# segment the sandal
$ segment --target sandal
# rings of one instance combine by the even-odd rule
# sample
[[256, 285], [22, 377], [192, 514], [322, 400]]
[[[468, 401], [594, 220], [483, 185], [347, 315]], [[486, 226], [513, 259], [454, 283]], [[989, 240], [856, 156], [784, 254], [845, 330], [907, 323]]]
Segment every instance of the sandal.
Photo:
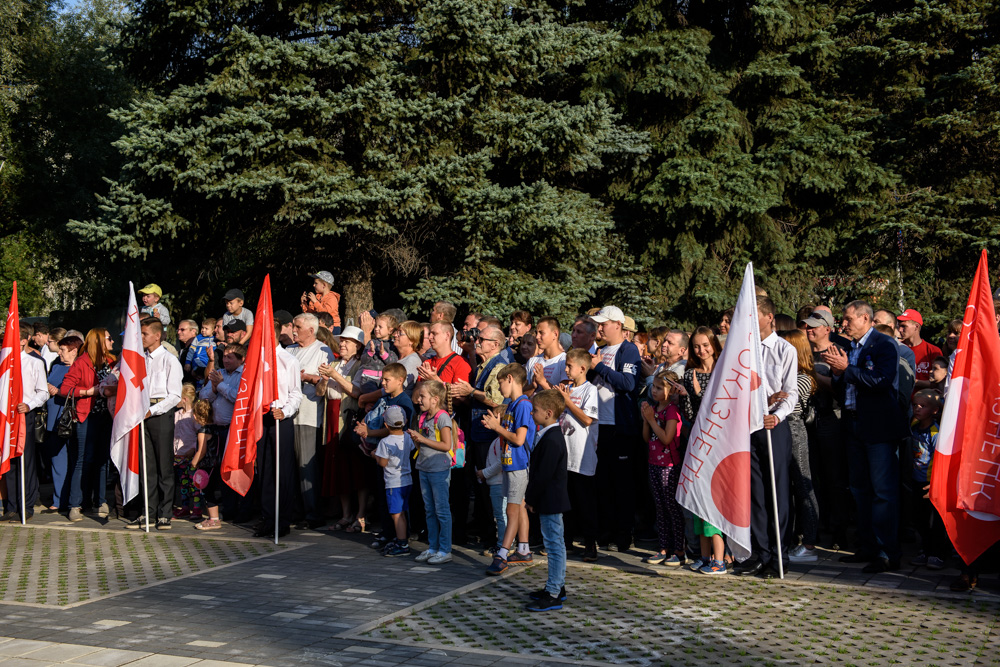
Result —
[[342, 518], [342, 519], [333, 524], [328, 524], [318, 528], [316, 530], [329, 532], [340, 531], [345, 529], [352, 525], [352, 520], [350, 519]]
[[346, 533], [365, 533], [365, 518], [358, 518], [346, 528]]
[[220, 519], [214, 518], [208, 518], [193, 527], [198, 530], [214, 530], [221, 529], [222, 523]]

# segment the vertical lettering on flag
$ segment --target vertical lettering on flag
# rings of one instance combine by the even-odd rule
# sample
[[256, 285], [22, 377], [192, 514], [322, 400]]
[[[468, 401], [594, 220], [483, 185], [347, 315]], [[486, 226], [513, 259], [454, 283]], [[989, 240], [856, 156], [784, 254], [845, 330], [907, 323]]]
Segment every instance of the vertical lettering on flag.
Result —
[[141, 317], [138, 309], [133, 286], [130, 281], [122, 353], [118, 368], [119, 374], [111, 439], [111, 457], [119, 472], [125, 503], [135, 497], [141, 489], [141, 480], [139, 476], [139, 429], [143, 428], [143, 421], [150, 405], [145, 355], [141, 340]]
[[222, 480], [241, 495], [246, 495], [253, 480], [257, 441], [263, 436], [263, 417], [277, 396], [276, 344], [269, 275], [264, 279], [255, 316], [255, 324], [248, 346], [247, 354], [220, 469]]
[[10, 469], [10, 459], [22, 455], [26, 432], [25, 417], [17, 411], [17, 407], [23, 400], [23, 394], [20, 355], [20, 337], [17, 292], [17, 285], [15, 280], [9, 306], [0, 353], [0, 432], [3, 442], [0, 452], [0, 475], [7, 473]]
[[966, 308], [949, 389], [941, 419], [937, 444], [930, 471], [930, 499], [940, 515], [956, 550], [966, 563], [970, 563], [1000, 539], [1000, 334], [997, 330], [992, 293], [988, 276], [987, 252], [983, 249]]
[[679, 503], [700, 518], [715, 526], [730, 538], [730, 547], [738, 560], [745, 560], [750, 554], [751, 482], [750, 434], [762, 428], [767, 401], [761, 388], [762, 358], [752, 263], [748, 263], [725, 345], [702, 396], [701, 406], [692, 426], [685, 457], [681, 467], [676, 497]]

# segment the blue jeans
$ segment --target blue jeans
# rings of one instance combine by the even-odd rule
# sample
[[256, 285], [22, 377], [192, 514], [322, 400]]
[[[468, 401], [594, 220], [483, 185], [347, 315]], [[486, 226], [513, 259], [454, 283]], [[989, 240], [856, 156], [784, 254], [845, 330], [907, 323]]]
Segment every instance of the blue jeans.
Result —
[[429, 549], [441, 553], [450, 553], [452, 546], [452, 518], [449, 499], [449, 490], [451, 474], [451, 469], [433, 472], [420, 471], [420, 487], [425, 509], [428, 535]]
[[564, 534], [563, 518], [562, 514], [539, 514], [543, 542], [547, 555], [548, 565], [547, 580], [545, 589], [553, 597], [558, 597], [561, 589], [565, 585], [566, 562], [566, 552]]
[[488, 486], [493, 514], [496, 525], [497, 533], [496, 546], [500, 547], [506, 528], [506, 498], [503, 491], [503, 484], [497, 484]]
[[85, 505], [97, 507], [106, 502], [106, 492], [111, 430], [111, 419], [107, 413], [91, 413], [84, 422], [76, 424], [75, 435], [71, 437], [68, 446], [71, 450], [70, 457], [70, 478], [68, 503], [70, 508], [80, 508]]
[[69, 490], [67, 467], [69, 462], [68, 445], [66, 440], [58, 437], [54, 431], [47, 431], [44, 446], [49, 457], [54, 490], [52, 504], [61, 510], [65, 508]]
[[898, 448], [896, 443], [863, 443], [857, 436], [856, 420], [844, 419], [849, 444], [847, 449], [850, 487], [857, 506], [857, 525], [859, 541], [859, 552], [876, 555], [894, 561], [901, 557], [898, 537], [899, 511], [899, 473]]

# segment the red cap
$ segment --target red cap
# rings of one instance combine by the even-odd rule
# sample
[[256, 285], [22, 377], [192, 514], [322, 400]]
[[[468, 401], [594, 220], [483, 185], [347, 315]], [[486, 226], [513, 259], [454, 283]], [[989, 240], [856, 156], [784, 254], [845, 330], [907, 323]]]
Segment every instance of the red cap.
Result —
[[915, 309], [907, 309], [901, 314], [897, 317], [897, 321], [913, 321], [922, 326], [923, 322], [921, 314]]

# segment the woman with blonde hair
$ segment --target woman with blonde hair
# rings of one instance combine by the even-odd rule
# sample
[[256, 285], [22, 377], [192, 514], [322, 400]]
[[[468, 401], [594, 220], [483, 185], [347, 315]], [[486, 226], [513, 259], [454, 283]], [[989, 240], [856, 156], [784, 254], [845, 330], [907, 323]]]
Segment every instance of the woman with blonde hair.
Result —
[[59, 394], [64, 397], [74, 396], [77, 417], [76, 432], [70, 439], [69, 521], [81, 521], [83, 507], [96, 508], [99, 518], [106, 518], [109, 513], [106, 494], [112, 416], [99, 385], [111, 373], [115, 358], [111, 353], [113, 342], [107, 328], [93, 328], [86, 335], [82, 349], [61, 383]]

